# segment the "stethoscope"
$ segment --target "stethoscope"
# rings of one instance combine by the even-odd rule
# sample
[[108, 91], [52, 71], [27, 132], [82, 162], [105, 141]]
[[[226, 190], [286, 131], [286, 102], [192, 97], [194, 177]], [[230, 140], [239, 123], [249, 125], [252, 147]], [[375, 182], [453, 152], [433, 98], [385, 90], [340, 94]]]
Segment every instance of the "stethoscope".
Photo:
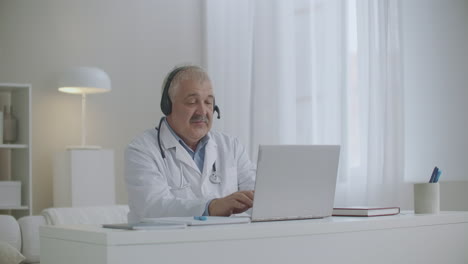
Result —
[[[154, 128], [157, 130], [157, 138], [158, 144], [162, 158], [164, 159], [167, 167], [168, 167], [164, 150], [162, 149], [160, 137], [160, 130], [163, 120], [164, 122], [165, 117], [162, 117], [159, 122], [159, 123], [158, 127]], [[216, 162], [214, 162], [212, 168], [212, 172], [210, 176], [209, 177], [210, 182], [214, 184], [219, 184], [221, 183], [221, 179], [216, 172]], [[186, 181], [186, 180], [181, 171], [181, 181], [179, 188], [185, 188], [187, 187], [191, 185]], [[185, 179], [186, 184], [183, 184], [183, 183]]]
[[216, 161], [213, 165], [212, 170], [212, 172], [210, 176], [209, 177], [210, 182], [214, 184], [219, 184], [221, 183], [221, 179], [216, 172]]

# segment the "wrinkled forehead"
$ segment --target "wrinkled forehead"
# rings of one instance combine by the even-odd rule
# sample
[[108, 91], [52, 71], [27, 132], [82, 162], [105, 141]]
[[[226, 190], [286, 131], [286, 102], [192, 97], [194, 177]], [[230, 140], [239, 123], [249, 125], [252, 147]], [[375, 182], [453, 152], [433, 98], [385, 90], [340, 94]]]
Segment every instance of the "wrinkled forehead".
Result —
[[205, 80], [201, 81], [197, 80], [185, 79], [187, 80], [182, 80], [179, 85], [179, 86], [175, 92], [174, 96], [179, 97], [198, 97], [202, 98], [209, 97], [214, 97], [213, 91], [210, 80]]

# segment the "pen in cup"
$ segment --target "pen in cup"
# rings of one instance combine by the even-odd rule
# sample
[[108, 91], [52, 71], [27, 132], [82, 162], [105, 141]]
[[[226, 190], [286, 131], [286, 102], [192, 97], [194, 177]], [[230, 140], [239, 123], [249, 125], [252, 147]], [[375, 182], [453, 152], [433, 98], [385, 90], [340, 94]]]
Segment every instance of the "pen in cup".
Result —
[[438, 169], [439, 170], [437, 166], [435, 166], [433, 171], [431, 175], [429, 183], [434, 183], [436, 179], [438, 173]]
[[437, 183], [438, 182], [441, 175], [442, 171], [439, 169], [436, 177], [434, 183]]

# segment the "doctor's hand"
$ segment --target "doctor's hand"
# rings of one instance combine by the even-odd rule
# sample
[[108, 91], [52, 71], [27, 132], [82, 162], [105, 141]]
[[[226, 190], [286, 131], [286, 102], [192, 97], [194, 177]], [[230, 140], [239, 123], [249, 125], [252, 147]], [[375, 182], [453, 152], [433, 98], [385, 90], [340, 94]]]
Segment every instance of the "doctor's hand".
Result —
[[223, 198], [213, 199], [209, 206], [209, 214], [212, 216], [229, 216], [232, 214], [236, 214], [244, 212], [253, 206], [254, 191], [239, 191], [227, 196]]

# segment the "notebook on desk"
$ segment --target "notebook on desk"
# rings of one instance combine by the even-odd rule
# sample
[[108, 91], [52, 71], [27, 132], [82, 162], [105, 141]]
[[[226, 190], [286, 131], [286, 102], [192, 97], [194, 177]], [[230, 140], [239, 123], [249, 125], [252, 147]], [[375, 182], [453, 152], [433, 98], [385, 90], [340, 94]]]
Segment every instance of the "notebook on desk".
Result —
[[257, 171], [255, 187], [255, 194], [251, 218], [251, 222], [282, 220], [322, 218], [332, 215], [340, 151], [340, 146], [334, 145], [279, 145], [273, 146], [260, 145], [257, 164]]
[[238, 216], [225, 217], [219, 216], [207, 216], [202, 220], [198, 220], [193, 217], [173, 217], [151, 218], [143, 218], [142, 221], [144, 223], [170, 223], [174, 224], [178, 223], [181, 224], [185, 224], [189, 226], [217, 225], [228, 224], [239, 224], [250, 223], [250, 218], [246, 217]]

